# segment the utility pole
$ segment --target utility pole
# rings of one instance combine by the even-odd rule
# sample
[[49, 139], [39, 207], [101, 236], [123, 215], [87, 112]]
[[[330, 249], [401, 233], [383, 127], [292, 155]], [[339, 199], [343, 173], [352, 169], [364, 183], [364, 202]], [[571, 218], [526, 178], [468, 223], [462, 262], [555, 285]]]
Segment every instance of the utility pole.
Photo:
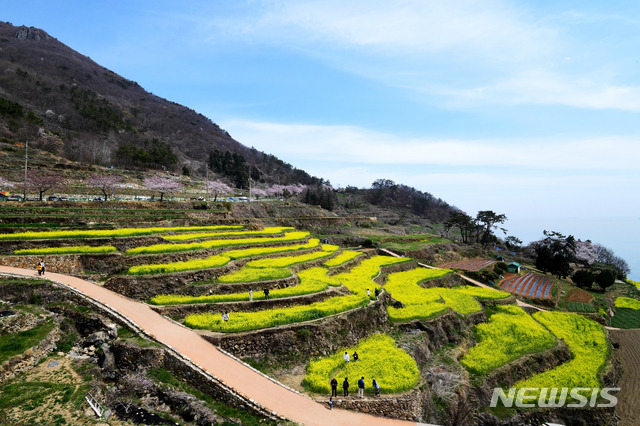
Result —
[[209, 197], [209, 188], [208, 184], [209, 180], [209, 168], [207, 163], [206, 165], [206, 176], [205, 185], [206, 193], [205, 202], [208, 201]]
[[23, 202], [26, 201], [27, 187], [27, 179], [28, 159], [28, 139], [25, 144], [25, 159], [24, 180], [24, 185]]
[[252, 197], [252, 189], [251, 187], [252, 179], [253, 178], [249, 177], [249, 201], [251, 201]]

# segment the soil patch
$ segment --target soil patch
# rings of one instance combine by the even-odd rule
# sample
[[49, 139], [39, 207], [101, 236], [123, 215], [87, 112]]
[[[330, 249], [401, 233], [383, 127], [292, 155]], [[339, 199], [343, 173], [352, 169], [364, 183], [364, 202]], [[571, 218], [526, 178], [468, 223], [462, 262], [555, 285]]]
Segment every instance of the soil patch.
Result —
[[575, 302], [590, 303], [594, 297], [588, 292], [579, 288], [575, 287], [569, 293], [566, 299], [569, 302]]
[[624, 372], [622, 377], [618, 384], [621, 390], [617, 396], [618, 402], [615, 408], [616, 413], [621, 419], [621, 424], [628, 425], [636, 425], [640, 424], [640, 399], [637, 398], [640, 393], [640, 329], [633, 330], [611, 330], [610, 335], [612, 342], [619, 344], [619, 352], [624, 368]]

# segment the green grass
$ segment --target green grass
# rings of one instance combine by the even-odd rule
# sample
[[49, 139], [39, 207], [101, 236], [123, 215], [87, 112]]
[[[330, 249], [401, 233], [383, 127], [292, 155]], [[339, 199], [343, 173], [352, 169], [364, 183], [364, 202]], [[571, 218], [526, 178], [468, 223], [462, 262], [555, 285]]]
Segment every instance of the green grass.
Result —
[[0, 336], [0, 364], [14, 356], [21, 354], [27, 350], [41, 342], [54, 328], [54, 324], [52, 320], [48, 319], [35, 327], [31, 329], [2, 336]]
[[[240, 424], [249, 426], [270, 425], [275, 424], [271, 421], [252, 415], [245, 410], [235, 408], [216, 401], [210, 396], [190, 386], [183, 381], [175, 377], [167, 370], [163, 368], [158, 368], [149, 370], [148, 375], [157, 381], [171, 386], [179, 390], [190, 394], [203, 401], [207, 404], [219, 415], [228, 419], [232, 418], [240, 420]], [[223, 425], [229, 424], [226, 421]]]
[[637, 310], [622, 308], [616, 308], [615, 314], [611, 320], [611, 326], [618, 328], [627, 329], [640, 328], [640, 314]]
[[594, 313], [598, 311], [589, 303], [579, 302], [566, 302], [565, 308], [566, 306], [567, 311], [574, 312]]

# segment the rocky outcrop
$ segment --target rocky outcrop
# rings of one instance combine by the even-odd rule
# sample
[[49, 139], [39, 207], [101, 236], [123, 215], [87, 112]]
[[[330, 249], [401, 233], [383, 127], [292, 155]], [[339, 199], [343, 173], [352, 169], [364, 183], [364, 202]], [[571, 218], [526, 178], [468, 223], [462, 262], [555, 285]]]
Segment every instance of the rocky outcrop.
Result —
[[15, 37], [16, 39], [25, 41], [28, 40], [33, 41], [48, 40], [52, 38], [52, 37], [48, 35], [45, 31], [32, 27], [21, 26], [16, 29]]

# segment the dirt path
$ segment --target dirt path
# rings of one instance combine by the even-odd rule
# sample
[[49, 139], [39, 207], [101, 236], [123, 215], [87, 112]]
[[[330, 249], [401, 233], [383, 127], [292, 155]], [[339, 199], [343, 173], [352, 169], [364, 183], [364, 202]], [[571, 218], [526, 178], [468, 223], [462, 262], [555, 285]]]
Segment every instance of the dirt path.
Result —
[[621, 419], [621, 424], [627, 426], [640, 425], [640, 400], [638, 396], [640, 393], [640, 329], [635, 329], [625, 330], [615, 329], [609, 331], [612, 342], [620, 344], [619, 352], [622, 360], [624, 369], [624, 373], [618, 385], [621, 389], [618, 395], [618, 403], [615, 408], [617, 414]]
[[[223, 353], [196, 333], [163, 317], [144, 304], [132, 300], [92, 283], [70, 276], [48, 272], [44, 278], [78, 290], [89, 297], [127, 317], [140, 328], [159, 342], [169, 346], [186, 357], [223, 383], [248, 399], [252, 399], [269, 410], [296, 422], [308, 425], [390, 425], [407, 426], [415, 423], [373, 416], [339, 409], [329, 410], [325, 406], [315, 402], [306, 396], [292, 391], [275, 382]], [[32, 278], [37, 276], [36, 271], [12, 267], [0, 266], [0, 273], [24, 276]]]

